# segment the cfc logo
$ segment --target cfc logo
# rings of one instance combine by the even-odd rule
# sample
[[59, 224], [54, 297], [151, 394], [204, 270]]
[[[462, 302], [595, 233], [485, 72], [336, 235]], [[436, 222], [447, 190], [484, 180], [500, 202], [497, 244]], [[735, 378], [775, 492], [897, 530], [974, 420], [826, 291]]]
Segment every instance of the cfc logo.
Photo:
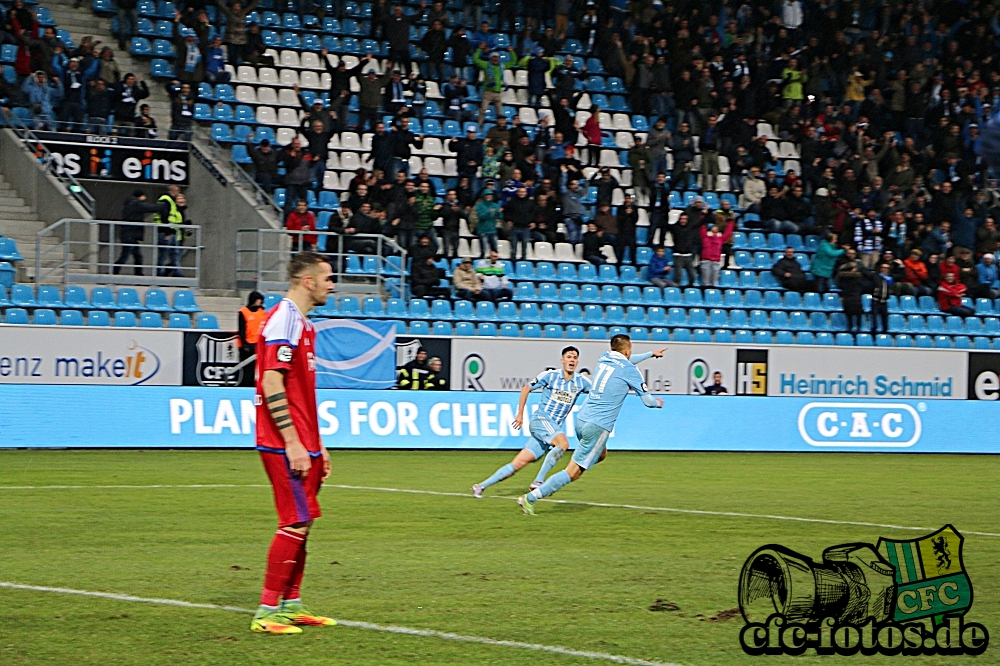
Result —
[[753, 350], [739, 349], [737, 353], [736, 384], [736, 394], [750, 396], [767, 396], [768, 357], [767, 349]]

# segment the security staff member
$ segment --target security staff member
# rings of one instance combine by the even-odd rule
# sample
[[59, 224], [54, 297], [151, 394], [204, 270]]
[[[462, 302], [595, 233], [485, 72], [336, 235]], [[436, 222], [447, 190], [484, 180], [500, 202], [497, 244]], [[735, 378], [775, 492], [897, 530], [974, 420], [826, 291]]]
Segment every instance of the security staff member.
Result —
[[425, 381], [429, 373], [427, 362], [427, 351], [421, 347], [418, 350], [415, 358], [403, 366], [399, 371], [397, 381], [398, 388], [406, 390], [422, 390]]
[[[242, 362], [254, 355], [256, 351], [255, 347], [260, 335], [261, 328], [267, 316], [267, 311], [263, 305], [263, 295], [256, 291], [249, 293], [247, 305], [240, 309], [238, 315], [238, 344], [240, 351], [240, 361]], [[251, 361], [245, 366], [244, 377], [252, 379], [255, 375], [255, 361]]]
[[157, 230], [158, 238], [157, 276], [183, 277], [179, 269], [180, 257], [180, 226], [183, 222], [183, 216], [177, 204], [177, 197], [182, 193], [178, 185], [170, 185], [166, 193], [159, 197], [158, 202], [168, 204], [169, 208], [165, 221], [161, 214], [155, 214], [153, 218], [154, 223], [165, 225]]

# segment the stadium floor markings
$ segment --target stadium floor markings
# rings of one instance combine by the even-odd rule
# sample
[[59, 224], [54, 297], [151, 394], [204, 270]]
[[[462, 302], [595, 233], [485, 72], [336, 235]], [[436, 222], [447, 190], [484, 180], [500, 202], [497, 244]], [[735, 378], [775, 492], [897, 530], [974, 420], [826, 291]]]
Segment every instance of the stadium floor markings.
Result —
[[[652, 661], [599, 652], [579, 650], [564, 647], [488, 638], [426, 629], [421, 629], [334, 618], [339, 624], [346, 627], [371, 631], [441, 639], [450, 641], [516, 648], [630, 665], [635, 666], [681, 666], [677, 664]], [[169, 606], [194, 609], [215, 610], [239, 613], [253, 614], [255, 610], [238, 607], [160, 598], [150, 598], [124, 594], [55, 587], [39, 586], [0, 581], [0, 588], [108, 599], [118, 601]]]
[[[604, 508], [738, 518], [864, 527], [910, 531], [931, 532], [938, 528], [889, 524], [861, 521], [852, 521], [740, 512], [690, 509], [572, 500], [544, 499], [540, 501], [549, 503]], [[21, 490], [125, 489], [208, 489], [237, 488], [270, 488], [269, 484], [154, 484], [150, 485], [55, 485], [33, 486], [0, 486], [0, 491]], [[324, 483], [324, 487], [338, 489], [454, 497], [473, 499], [470, 493], [465, 493], [384, 487], [375, 487]], [[1000, 533], [965, 530], [961, 534], [996, 538], [1000, 538]], [[493, 495], [487, 495], [483, 498], [516, 501], [516, 497]]]

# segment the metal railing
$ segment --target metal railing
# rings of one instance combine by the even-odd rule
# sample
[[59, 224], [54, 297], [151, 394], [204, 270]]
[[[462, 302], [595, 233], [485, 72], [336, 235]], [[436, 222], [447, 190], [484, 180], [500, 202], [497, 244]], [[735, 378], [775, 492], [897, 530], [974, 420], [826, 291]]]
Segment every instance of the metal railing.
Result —
[[[104, 220], [62, 219], [36, 234], [35, 283], [94, 283], [120, 285], [144, 285], [190, 287], [200, 286], [201, 226], [181, 225], [177, 228], [161, 224]], [[183, 235], [179, 245], [170, 241], [169, 233], [176, 239], [178, 228]], [[54, 238], [58, 241], [55, 245], [45, 246], [42, 240]]]
[[338, 287], [349, 290], [352, 285], [363, 287], [375, 286], [382, 293], [389, 296], [405, 294], [407, 252], [390, 238], [377, 234], [358, 234], [346, 236], [338, 233], [322, 231], [291, 231], [284, 229], [240, 229], [237, 236], [237, 288], [253, 288], [265, 291], [285, 290], [288, 286], [286, 267], [289, 259], [299, 248], [306, 249], [305, 236], [317, 236], [318, 252], [329, 258]]
[[95, 213], [95, 201], [92, 195], [71, 175], [58, 168], [59, 164], [45, 145], [39, 141], [32, 128], [28, 127], [21, 118], [12, 114], [6, 117], [9, 125], [25, 145], [39, 160], [47, 172], [53, 176], [63, 184], [74, 198], [92, 218]]

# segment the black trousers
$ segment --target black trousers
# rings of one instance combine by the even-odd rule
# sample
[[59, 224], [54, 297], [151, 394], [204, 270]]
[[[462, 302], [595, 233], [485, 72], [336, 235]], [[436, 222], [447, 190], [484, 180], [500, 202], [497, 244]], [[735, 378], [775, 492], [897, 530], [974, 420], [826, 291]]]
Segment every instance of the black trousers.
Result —
[[881, 321], [882, 333], [888, 333], [888, 307], [886, 302], [881, 302], [873, 300], [871, 307], [871, 315], [872, 319], [871, 326], [871, 331], [873, 335], [877, 333], [877, 323]]

